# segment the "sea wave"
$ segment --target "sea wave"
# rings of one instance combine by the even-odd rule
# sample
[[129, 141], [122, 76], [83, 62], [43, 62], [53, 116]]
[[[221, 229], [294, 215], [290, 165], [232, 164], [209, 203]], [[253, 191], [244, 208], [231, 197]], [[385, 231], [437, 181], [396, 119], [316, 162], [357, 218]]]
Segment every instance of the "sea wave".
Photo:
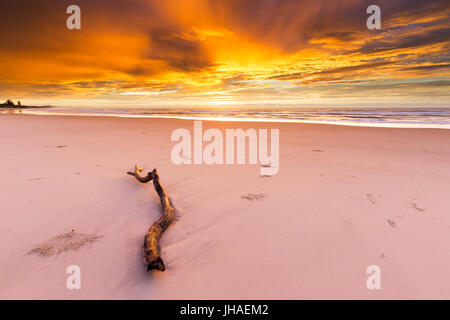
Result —
[[168, 118], [202, 120], [229, 121], [285, 122], [314, 123], [342, 125], [388, 127], [405, 128], [439, 128], [450, 129], [450, 108], [415, 108], [411, 109], [399, 108], [378, 108], [350, 109], [322, 108], [308, 109], [302, 108], [268, 109], [264, 108], [256, 109], [239, 109], [235, 108], [225, 109], [213, 109], [199, 108], [195, 109], [177, 108], [85, 108], [63, 107], [52, 107], [44, 109], [26, 109], [19, 111], [24, 114], [49, 115], [107, 116], [122, 117], [155, 118]]

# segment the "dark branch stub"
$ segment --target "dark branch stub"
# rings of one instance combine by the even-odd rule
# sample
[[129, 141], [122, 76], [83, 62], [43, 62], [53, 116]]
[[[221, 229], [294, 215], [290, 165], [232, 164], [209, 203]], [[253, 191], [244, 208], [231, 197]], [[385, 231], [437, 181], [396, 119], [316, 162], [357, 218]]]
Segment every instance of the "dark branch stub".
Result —
[[156, 169], [151, 172], [148, 172], [147, 176], [143, 177], [139, 174], [144, 170], [136, 165], [134, 172], [127, 172], [127, 174], [134, 176], [139, 182], [144, 183], [151, 181], [153, 181], [154, 187], [161, 200], [162, 211], [162, 215], [150, 228], [145, 236], [143, 248], [144, 260], [147, 266], [147, 271], [154, 270], [165, 271], [165, 266], [160, 256], [159, 247], [159, 240], [162, 234], [175, 219], [175, 210], [171, 204], [167, 194], [163, 187], [161, 185]]

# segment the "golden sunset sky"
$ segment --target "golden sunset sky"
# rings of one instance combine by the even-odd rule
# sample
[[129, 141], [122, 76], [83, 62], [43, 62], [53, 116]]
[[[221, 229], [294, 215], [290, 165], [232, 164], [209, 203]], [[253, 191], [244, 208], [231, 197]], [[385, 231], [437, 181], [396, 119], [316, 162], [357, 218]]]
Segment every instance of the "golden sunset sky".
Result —
[[[28, 104], [41, 104], [84, 106], [290, 106], [338, 105], [448, 106], [450, 82], [450, 0], [392, 0], [376, 1], [354, 0], [134, 0], [2, 0], [0, 4], [0, 98], [18, 100]], [[75, 3], [81, 7], [81, 30], [67, 30], [66, 25], [66, 7]], [[380, 5], [382, 24], [380, 30], [368, 30], [366, 8], [372, 4]]]

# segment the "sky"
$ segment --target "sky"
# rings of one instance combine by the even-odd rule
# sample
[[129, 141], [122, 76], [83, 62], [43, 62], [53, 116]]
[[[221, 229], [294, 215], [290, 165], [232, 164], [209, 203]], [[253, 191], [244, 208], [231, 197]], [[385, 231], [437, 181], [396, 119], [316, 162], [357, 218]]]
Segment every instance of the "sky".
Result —
[[[0, 99], [22, 100], [22, 104], [111, 107], [156, 107], [299, 106], [450, 106], [450, 1], [446, 0], [338, 0], [79, 0], [1, 0], [0, 5]], [[66, 26], [66, 8], [73, 3], [81, 7], [81, 30], [68, 30]], [[368, 6], [374, 4], [381, 8], [381, 30], [369, 30], [366, 25]]]

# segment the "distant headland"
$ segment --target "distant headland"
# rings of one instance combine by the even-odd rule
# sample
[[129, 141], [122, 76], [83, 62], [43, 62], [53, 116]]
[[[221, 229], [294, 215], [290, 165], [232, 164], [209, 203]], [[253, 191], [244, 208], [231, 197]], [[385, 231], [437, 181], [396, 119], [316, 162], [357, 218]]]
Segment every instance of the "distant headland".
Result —
[[20, 101], [16, 102], [18, 103], [16, 104], [11, 100], [9, 99], [4, 102], [5, 103], [0, 103], [0, 108], [12, 108], [17, 109], [36, 108], [47, 108], [51, 106], [30, 106], [22, 105]]

